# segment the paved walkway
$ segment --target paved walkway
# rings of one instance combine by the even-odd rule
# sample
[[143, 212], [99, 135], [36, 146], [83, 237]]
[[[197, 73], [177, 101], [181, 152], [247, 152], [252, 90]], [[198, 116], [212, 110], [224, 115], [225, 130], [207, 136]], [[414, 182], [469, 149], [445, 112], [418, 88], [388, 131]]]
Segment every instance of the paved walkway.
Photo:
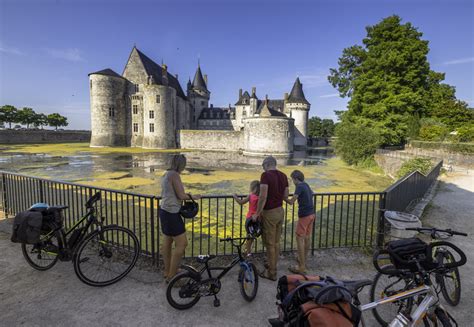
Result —
[[[181, 326], [266, 326], [268, 318], [276, 315], [275, 297], [276, 283], [262, 279], [257, 297], [252, 303], [245, 302], [238, 291], [237, 268], [222, 279], [223, 285], [220, 295], [221, 305], [218, 309], [212, 306], [212, 298], [204, 298], [192, 309], [184, 311], [176, 311], [167, 304], [165, 297], [165, 285], [157, 270], [134, 269], [129, 276], [117, 284], [104, 288], [94, 288], [81, 283], [76, 277], [71, 263], [60, 262], [51, 270], [44, 272], [35, 271], [27, 265], [21, 254], [20, 245], [9, 242], [8, 227], [0, 220], [0, 326]], [[424, 223], [442, 227], [449, 227], [466, 231], [474, 236], [474, 225], [472, 221], [474, 209], [473, 176], [446, 179], [441, 183], [433, 205], [429, 207]], [[371, 258], [362, 252], [337, 249], [319, 251], [310, 261], [311, 273], [336, 276], [343, 279], [370, 278], [374, 275]], [[462, 303], [458, 307], [450, 310], [463, 327], [471, 324], [470, 312], [474, 304], [471, 298], [474, 278], [474, 245], [471, 237], [463, 239], [459, 238], [454, 241], [469, 254], [469, 263], [461, 270], [463, 281]], [[284, 273], [287, 265], [292, 261], [288, 258], [283, 258], [280, 263], [280, 273]], [[369, 325], [375, 326], [371, 313], [366, 313]], [[364, 295], [361, 300], [368, 301]]]

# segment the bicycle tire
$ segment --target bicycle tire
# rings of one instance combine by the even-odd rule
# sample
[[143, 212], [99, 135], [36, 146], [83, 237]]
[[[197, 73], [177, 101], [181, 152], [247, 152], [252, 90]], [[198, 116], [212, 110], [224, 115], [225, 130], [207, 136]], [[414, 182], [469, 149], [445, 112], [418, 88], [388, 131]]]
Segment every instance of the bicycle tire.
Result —
[[[57, 262], [59, 258], [59, 251], [62, 246], [60, 234], [57, 230], [52, 235], [47, 241], [47, 245], [33, 244], [28, 244], [22, 243], [21, 246], [23, 255], [28, 264], [35, 269], [41, 271], [45, 271], [51, 269]], [[57, 252], [55, 255], [44, 252], [47, 256], [48, 259], [43, 259], [41, 253], [45, 246], [54, 246]], [[39, 252], [36, 253], [37, 257], [36, 260], [45, 260], [45, 265], [39, 265], [32, 256], [34, 250], [38, 251], [38, 247], [40, 247]], [[48, 233], [46, 230], [41, 232], [41, 235], [44, 235]], [[50, 241], [54, 239], [56, 240], [54, 242]], [[46, 264], [47, 261], [50, 264]], [[49, 226], [52, 228], [54, 226]], [[47, 251], [52, 253], [52, 251]]]
[[[413, 304], [413, 298], [409, 298], [403, 300], [392, 303], [388, 303], [383, 305], [378, 309], [376, 308], [372, 309], [373, 315], [380, 325], [385, 327], [389, 325], [391, 321], [395, 318], [398, 312], [402, 311], [411, 311]], [[377, 287], [381, 282], [381, 278], [385, 277], [390, 278], [390, 277], [397, 278], [402, 282], [401, 287], [393, 290], [393, 294], [400, 292], [400, 291], [409, 289], [407, 281], [400, 277], [396, 276], [391, 276], [383, 274], [382, 275], [379, 271], [374, 278], [373, 283], [370, 290], [370, 301], [373, 302], [381, 298], [382, 298], [383, 294], [379, 297], [376, 298], [376, 293]], [[396, 312], [390, 315], [390, 317], [382, 317], [386, 314], [381, 314], [382, 308], [387, 309], [388, 307], [397, 308]], [[391, 265], [386, 265], [382, 268], [394, 269], [387, 266], [393, 266]]]
[[[140, 245], [138, 239], [134, 233], [128, 229], [120, 226], [104, 226], [101, 230], [97, 230], [88, 235], [77, 245], [77, 249], [74, 256], [74, 266], [75, 272], [79, 279], [86, 284], [91, 286], [100, 287], [111, 285], [119, 281], [127, 275], [134, 268], [140, 252]], [[98, 254], [99, 259], [99, 263], [89, 265], [95, 268], [102, 263], [107, 263], [109, 267], [108, 272], [116, 270], [122, 271], [115, 277], [100, 281], [94, 280], [86, 274], [86, 267], [82, 264], [89, 263], [91, 258], [83, 251], [90, 245], [93, 247], [92, 254]], [[123, 265], [125, 255], [132, 255], [128, 262]], [[124, 233], [121, 239], [119, 236], [119, 232]], [[112, 249], [117, 250], [112, 255]], [[119, 243], [120, 238], [123, 242]]]
[[[189, 291], [185, 288], [193, 287], [201, 282], [195, 278], [191, 273], [187, 272], [182, 272], [174, 276], [169, 282], [166, 292], [166, 297], [169, 304], [174, 308], [179, 310], [183, 310], [188, 309], [192, 307], [199, 301], [201, 297], [199, 294], [199, 287], [196, 288], [194, 296], [190, 297], [191, 301], [185, 304], [178, 303], [176, 299], [173, 296], [173, 290], [179, 289], [178, 293], [182, 293], [184, 291]], [[178, 294], [180, 298], [186, 298], [180, 295], [182, 294]], [[179, 285], [180, 283], [184, 283], [184, 285]]]
[[[461, 297], [461, 281], [459, 271], [457, 266], [448, 272], [441, 274], [436, 274], [436, 280], [440, 285], [443, 296], [447, 303], [452, 306], [456, 306], [459, 304]], [[452, 253], [447, 250], [442, 251], [437, 253], [436, 257], [442, 266], [444, 261], [448, 262], [454, 262], [455, 259]], [[450, 291], [447, 286], [448, 284], [448, 277], [454, 283], [454, 290]], [[447, 275], [451, 275], [449, 277]]]
[[443, 309], [439, 308], [438, 307], [435, 311], [436, 316], [441, 323], [443, 327], [452, 327], [452, 324], [450, 319], [447, 314]]
[[[238, 277], [240, 289], [241, 294], [246, 301], [250, 302], [254, 300], [257, 294], [258, 290], [258, 276], [256, 268], [253, 263], [247, 263], [250, 270], [242, 267], [239, 272], [239, 279]], [[253, 288], [251, 293], [247, 295], [246, 286], [246, 282], [253, 283]]]

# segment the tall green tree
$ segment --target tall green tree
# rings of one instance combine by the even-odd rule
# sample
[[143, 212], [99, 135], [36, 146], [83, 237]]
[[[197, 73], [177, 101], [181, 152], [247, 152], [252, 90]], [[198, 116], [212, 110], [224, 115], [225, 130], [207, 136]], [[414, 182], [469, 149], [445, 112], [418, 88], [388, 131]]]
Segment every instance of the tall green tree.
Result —
[[52, 113], [54, 114], [49, 114], [47, 117], [48, 121], [48, 125], [53, 127], [57, 130], [58, 127], [66, 126], [68, 125], [67, 118], [63, 116], [62, 116], [58, 113]]
[[41, 114], [37, 114], [36, 117], [34, 124], [37, 127], [41, 127], [42, 130], [43, 128], [43, 126], [48, 126], [48, 116], [42, 113]]
[[315, 138], [318, 137], [332, 137], [334, 134], [335, 122], [331, 119], [322, 119], [316, 116], [309, 118], [308, 125], [308, 135]]
[[24, 125], [26, 125], [26, 128], [29, 128], [30, 125], [35, 123], [36, 118], [37, 120], [37, 115], [35, 111], [31, 108], [27, 107], [25, 107], [18, 111], [18, 122]]
[[11, 124], [13, 123], [17, 123], [18, 121], [18, 111], [14, 106], [10, 105], [5, 105], [0, 108], [0, 113], [1, 121], [9, 124], [9, 128], [11, 129]]
[[410, 23], [402, 24], [399, 16], [394, 15], [384, 19], [376, 25], [366, 27], [367, 35], [362, 41], [362, 45], [355, 45], [344, 49], [338, 63], [339, 67], [330, 70], [329, 81], [339, 92], [342, 97], [349, 97], [348, 108], [348, 114], [344, 118], [361, 125], [375, 130], [381, 135], [383, 144], [399, 144], [404, 142], [409, 134], [413, 134], [412, 129], [417, 126], [412, 117], [424, 117], [430, 115], [434, 102], [433, 98], [434, 94], [444, 101], [453, 100], [455, 94], [450, 91], [450, 87], [440, 83], [444, 78], [444, 74], [438, 73], [431, 70], [427, 57], [429, 50], [428, 41], [422, 39], [422, 33]]

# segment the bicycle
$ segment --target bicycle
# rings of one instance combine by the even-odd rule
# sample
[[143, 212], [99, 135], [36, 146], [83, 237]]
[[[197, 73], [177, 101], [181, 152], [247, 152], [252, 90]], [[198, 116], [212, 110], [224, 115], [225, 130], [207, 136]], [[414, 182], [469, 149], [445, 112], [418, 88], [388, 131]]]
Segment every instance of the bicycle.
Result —
[[[138, 239], [134, 233], [128, 229], [117, 225], [108, 225], [104, 226], [97, 216], [95, 203], [101, 200], [101, 193], [97, 191], [86, 203], [87, 213], [74, 224], [67, 232], [61, 223], [49, 221], [43, 225], [39, 243], [33, 244], [22, 244], [22, 253], [29, 265], [38, 270], [43, 271], [50, 269], [59, 261], [73, 261], [75, 273], [81, 281], [88, 285], [97, 287], [110, 285], [117, 282], [127, 275], [133, 268], [139, 256], [140, 248]], [[55, 209], [63, 210], [69, 206], [56, 206]], [[95, 227], [90, 231], [90, 227]], [[85, 221], [85, 225], [81, 226]]]
[[[440, 305], [438, 296], [443, 288], [443, 282], [439, 281], [458, 267], [466, 263], [466, 256], [460, 249], [453, 244], [445, 241], [438, 241], [428, 244], [428, 250], [435, 260], [427, 260], [426, 255], [422, 254], [413, 255], [409, 260], [405, 259], [395, 253], [390, 253], [386, 250], [382, 250], [375, 253], [373, 263], [378, 272], [371, 287], [370, 294], [371, 303], [361, 306], [362, 311], [371, 309], [377, 321], [383, 326], [413, 326], [421, 320], [426, 326], [430, 326], [430, 319], [434, 324], [437, 318], [445, 326], [451, 326], [451, 321], [455, 322], [451, 315]], [[378, 262], [385, 253], [407, 268], [414, 265], [417, 269], [404, 269], [396, 268], [394, 264], [388, 264], [381, 267]], [[426, 231], [433, 233], [446, 233], [450, 235], [460, 235], [467, 236], [466, 234], [448, 230], [442, 230], [434, 228], [407, 228], [407, 230]], [[447, 248], [451, 247], [460, 257], [459, 261], [455, 260], [453, 255]], [[431, 280], [431, 275], [435, 275], [436, 284], [440, 285], [439, 290]], [[411, 315], [412, 307], [417, 304], [415, 312]], [[378, 308], [381, 304], [393, 304]], [[445, 255], [449, 256], [450, 261], [444, 259]], [[383, 283], [382, 278], [386, 278], [387, 284]], [[380, 294], [380, 299], [376, 299], [376, 294]], [[392, 321], [394, 314], [396, 318]]]
[[[221, 284], [220, 280], [235, 266], [239, 264], [240, 268], [238, 279], [241, 294], [246, 301], [251, 302], [256, 297], [258, 289], [258, 275], [255, 265], [244, 258], [241, 249], [246, 240], [256, 238], [250, 236], [242, 238], [229, 238], [221, 239], [220, 242], [231, 242], [232, 246], [237, 249], [237, 254], [229, 265], [222, 267], [210, 267], [209, 262], [217, 256], [213, 255], [201, 255], [197, 257], [197, 262], [203, 264], [199, 270], [189, 265], [181, 265], [183, 271], [179, 273], [170, 280], [167, 288], [166, 295], [168, 303], [174, 308], [180, 310], [188, 309], [195, 305], [201, 297], [214, 296], [214, 307], [220, 306], [220, 300], [216, 297], [221, 288]], [[211, 272], [216, 270], [221, 271], [217, 277], [213, 277]], [[207, 278], [203, 275], [207, 271]]]

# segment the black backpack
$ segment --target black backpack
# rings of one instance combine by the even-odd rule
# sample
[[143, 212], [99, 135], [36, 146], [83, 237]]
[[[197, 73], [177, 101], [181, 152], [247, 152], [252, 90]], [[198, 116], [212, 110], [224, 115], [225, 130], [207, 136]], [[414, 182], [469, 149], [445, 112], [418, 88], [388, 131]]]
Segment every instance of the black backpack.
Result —
[[408, 269], [411, 271], [415, 272], [419, 270], [416, 263], [408, 263], [402, 262], [397, 258], [400, 258], [405, 261], [409, 261], [416, 257], [422, 267], [427, 270], [433, 269], [436, 266], [431, 255], [432, 250], [431, 246], [418, 238], [409, 238], [407, 239], [402, 239], [388, 242], [386, 248], [389, 253], [391, 262], [392, 262], [396, 269]]
[[17, 243], [35, 244], [40, 242], [40, 238], [43, 221], [43, 215], [41, 212], [31, 211], [24, 211], [17, 214], [14, 219], [12, 233], [11, 237], [11, 241]]

